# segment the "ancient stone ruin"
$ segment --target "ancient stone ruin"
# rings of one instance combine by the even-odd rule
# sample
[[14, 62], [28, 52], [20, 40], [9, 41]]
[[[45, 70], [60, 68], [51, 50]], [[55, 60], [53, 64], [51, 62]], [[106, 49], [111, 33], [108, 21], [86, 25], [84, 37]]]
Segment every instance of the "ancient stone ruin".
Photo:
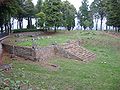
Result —
[[33, 47], [35, 46], [31, 47], [23, 47], [12, 45], [7, 44], [3, 42], [2, 44], [4, 49], [5, 50], [9, 53], [14, 55], [17, 56], [22, 57], [26, 59], [31, 59], [29, 60], [36, 61], [47, 60], [52, 57], [58, 55], [62, 57], [69, 58], [69, 59], [73, 59], [83, 61], [88, 61], [94, 59], [95, 59], [96, 55], [93, 53], [89, 51], [81, 46], [80, 45], [79, 41], [73, 41], [60, 45], [53, 45], [45, 47], [37, 47], [39, 46]]

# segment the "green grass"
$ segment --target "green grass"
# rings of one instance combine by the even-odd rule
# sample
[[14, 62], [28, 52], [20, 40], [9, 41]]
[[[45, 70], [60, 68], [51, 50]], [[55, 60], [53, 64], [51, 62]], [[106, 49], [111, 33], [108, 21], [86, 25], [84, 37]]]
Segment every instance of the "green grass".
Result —
[[[50, 36], [49, 34], [50, 38], [45, 38], [48, 36], [38, 36], [41, 37], [45, 37], [39, 40], [35, 40], [33, 43], [32, 39], [31, 41], [32, 37], [30, 38], [29, 36], [28, 39], [30, 41], [20, 42], [16, 42], [16, 45], [23, 46], [32, 46], [32, 44], [35, 43], [40, 46], [47, 46], [51, 45], [55, 43], [61, 44], [71, 40], [76, 40], [84, 38], [88, 38], [96, 35], [98, 33], [94, 31], [90, 32], [89, 30], [88, 32], [84, 31], [70, 31], [72, 32], [66, 31], [67, 32], [61, 31], [59, 31], [55, 34]], [[23, 39], [23, 37], [19, 37], [20, 40], [20, 38]]]
[[[53, 41], [55, 40], [59, 42], [60, 43], [67, 41], [65, 40], [78, 39], [82, 39], [86, 42], [82, 45], [85, 47], [96, 54], [97, 55], [96, 60], [88, 62], [89, 63], [79, 62], [74, 60], [70, 60], [65, 58], [54, 58], [48, 62], [59, 65], [61, 67], [56, 71], [52, 71], [40, 65], [36, 65], [36, 64], [18, 61], [13, 61], [14, 68], [13, 71], [17, 77], [15, 78], [17, 79], [24, 80], [28, 80], [33, 86], [37, 87], [38, 90], [120, 90], [120, 39], [114, 38], [106, 35], [102, 32], [90, 31], [72, 31], [70, 32], [63, 33], [52, 35], [53, 39], [54, 37]], [[49, 40], [48, 39], [48, 43], [46, 39], [44, 42], [44, 40], [40, 42], [44, 44], [42, 45], [47, 45], [49, 44]], [[21, 75], [22, 73], [22, 77]]]

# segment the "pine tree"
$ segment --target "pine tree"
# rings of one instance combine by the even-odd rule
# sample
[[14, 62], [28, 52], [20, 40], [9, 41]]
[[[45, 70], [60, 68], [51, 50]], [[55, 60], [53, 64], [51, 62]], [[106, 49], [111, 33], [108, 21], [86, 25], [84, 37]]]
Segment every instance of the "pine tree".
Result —
[[78, 16], [77, 16], [81, 27], [82, 25], [84, 29], [84, 31], [87, 27], [91, 28], [93, 25], [93, 20], [91, 18], [91, 12], [87, 9], [89, 8], [88, 1], [87, 0], [83, 0], [82, 2], [82, 6], [80, 7], [78, 12]]
[[106, 4], [107, 16], [107, 25], [112, 26], [116, 28], [116, 32], [118, 30], [119, 32], [120, 28], [120, 1], [118, 0], [107, 0]]

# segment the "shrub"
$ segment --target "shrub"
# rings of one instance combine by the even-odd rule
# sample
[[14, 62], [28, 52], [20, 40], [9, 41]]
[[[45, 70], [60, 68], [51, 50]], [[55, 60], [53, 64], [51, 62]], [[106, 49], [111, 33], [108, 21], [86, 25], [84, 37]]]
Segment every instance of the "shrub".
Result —
[[15, 29], [14, 28], [13, 33], [17, 33], [28, 32], [32, 32], [41, 31], [45, 31], [42, 29]]

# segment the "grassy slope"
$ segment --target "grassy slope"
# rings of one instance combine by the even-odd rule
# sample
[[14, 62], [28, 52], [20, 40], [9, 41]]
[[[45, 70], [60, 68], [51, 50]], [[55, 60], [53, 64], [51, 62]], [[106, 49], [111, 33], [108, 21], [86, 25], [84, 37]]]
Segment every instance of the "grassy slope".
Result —
[[[109, 36], [104, 35], [102, 32], [96, 32], [78, 31], [74, 31], [70, 32], [67, 32], [67, 34], [58, 34], [51, 37], [55, 37], [55, 39], [61, 42], [63, 42], [69, 39], [83, 39], [87, 42], [83, 46], [97, 54], [97, 59], [88, 63], [79, 62], [74, 60], [71, 60], [63, 58], [55, 58], [49, 61], [50, 62], [58, 65], [61, 67], [56, 71], [52, 71], [42, 67], [43, 66], [36, 65], [32, 65], [34, 64], [30, 63], [15, 61], [13, 62], [15, 69], [14, 67], [14, 72], [17, 76], [16, 79], [29, 80], [30, 83], [36, 87], [38, 87], [38, 90], [120, 90], [120, 39], [113, 38]], [[22, 73], [23, 77], [20, 77]]]
[[[83, 35], [84, 36], [90, 35], [88, 34], [90, 33], [89, 32], [75, 31], [70, 31], [72, 32], [66, 31], [67, 32], [62, 31], [59, 31], [55, 34], [49, 35], [47, 35], [51, 37], [49, 38], [48, 39], [46, 35], [42, 36], [38, 36], [42, 39], [38, 40], [36, 40], [33, 42], [40, 46], [46, 46], [50, 45], [54, 43], [60, 43], [58, 44], [64, 43], [70, 40], [71, 40], [81, 39]], [[33, 41], [32, 40], [31, 41], [32, 37], [31, 38], [29, 37], [25, 37], [30, 41], [20, 42], [16, 42], [17, 45], [22, 46], [32, 46]], [[93, 35], [95, 33], [93, 32], [91, 33], [90, 34], [91, 35]], [[20, 37], [19, 36], [19, 40], [21, 38], [22, 39], [24, 38]]]

